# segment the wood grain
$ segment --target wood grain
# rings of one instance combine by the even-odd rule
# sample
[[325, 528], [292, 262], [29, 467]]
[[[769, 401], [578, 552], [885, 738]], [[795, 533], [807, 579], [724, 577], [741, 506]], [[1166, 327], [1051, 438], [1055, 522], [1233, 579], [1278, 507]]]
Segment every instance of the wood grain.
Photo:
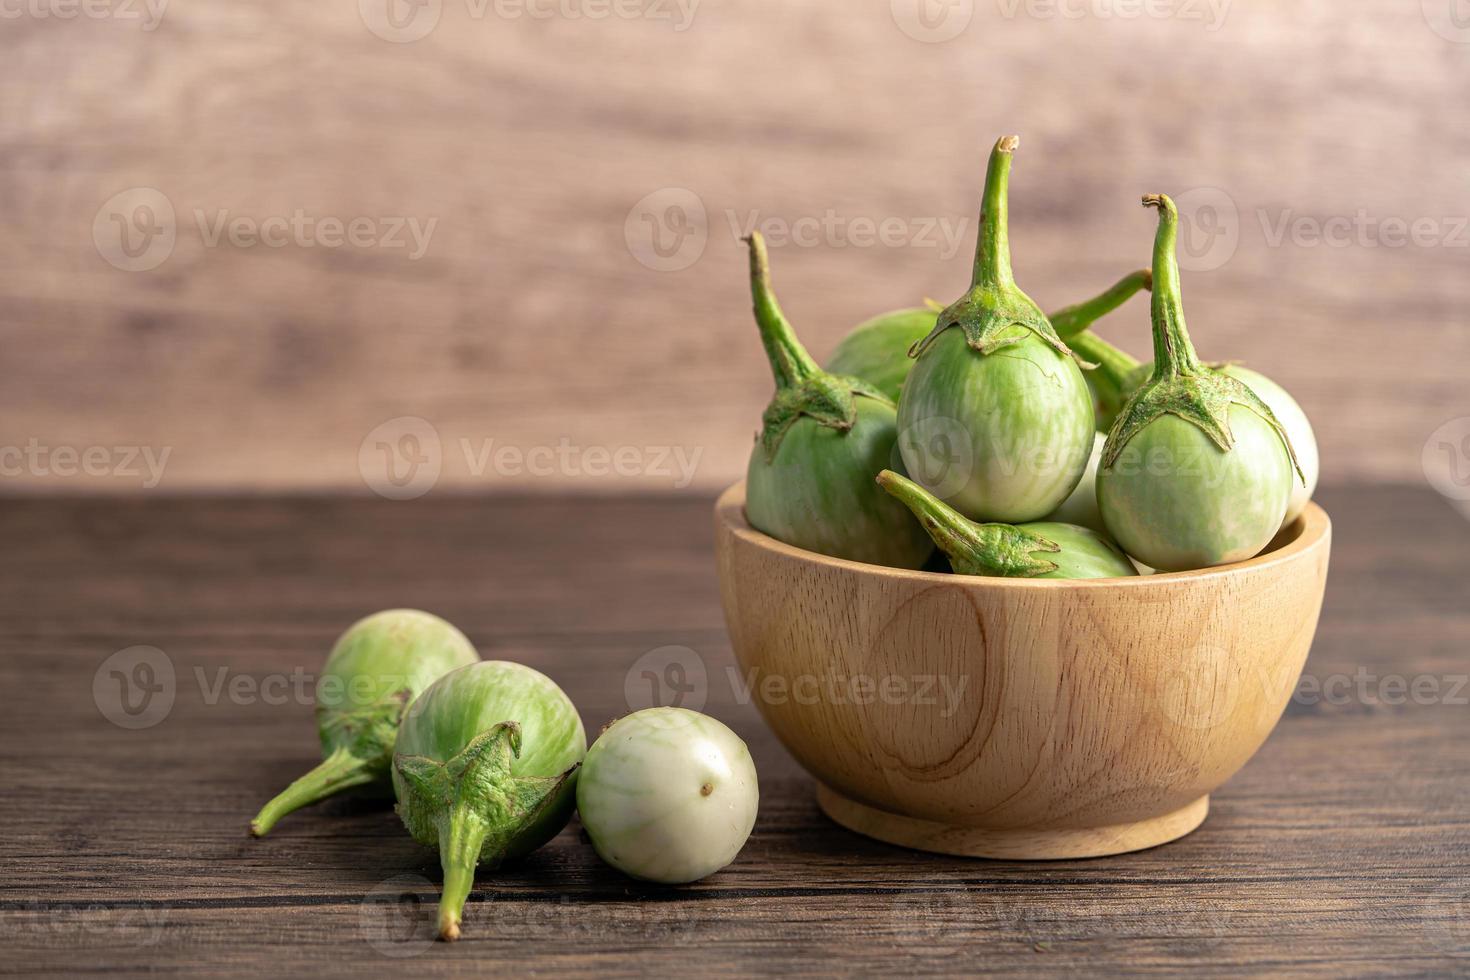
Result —
[[[884, 309], [959, 295], [966, 281], [969, 225], [956, 248], [923, 228], [973, 220], [985, 152], [999, 133], [1019, 131], [1012, 235], [1019, 281], [1049, 309], [1100, 288], [1146, 258], [1154, 222], [1136, 206], [1142, 192], [1219, 188], [1227, 198], [1219, 268], [1185, 273], [1190, 326], [1205, 357], [1245, 359], [1291, 389], [1318, 423], [1327, 478], [1417, 479], [1425, 438], [1446, 419], [1467, 415], [1462, 365], [1470, 358], [1463, 225], [1468, 134], [1443, 116], [1470, 84], [1470, 48], [1434, 33], [1418, 3], [1236, 0], [1219, 24], [1191, 17], [1047, 16], [1031, 3], [977, 3], [967, 29], [948, 43], [922, 43], [900, 30], [888, 4], [705, 0], [685, 31], [655, 19], [470, 16], [475, 7], [449, 0], [436, 30], [415, 44], [388, 43], [365, 28], [356, 3], [172, 3], [152, 32], [117, 19], [7, 18], [0, 69], [0, 335], [12, 370], [0, 393], [7, 445], [169, 447], [165, 487], [176, 491], [268, 488], [366, 490], [358, 450], [379, 424], [405, 415], [426, 418], [440, 436], [441, 488], [669, 488], [676, 480], [646, 456], [630, 475], [476, 465], [482, 447], [678, 447], [700, 455], [694, 484], [711, 491], [738, 477], [770, 385], [749, 317], [739, 233], [749, 221], [837, 221], [811, 245], [773, 245], [776, 283], [798, 327], [819, 357], [854, 323]], [[310, 217], [438, 220], [424, 256], [379, 247], [209, 246], [197, 219], [290, 217], [298, 208]], [[137, 186], [157, 189], [176, 211], [177, 244], [158, 269], [126, 273], [106, 263], [93, 243], [93, 221], [114, 193]], [[639, 262], [625, 237], [651, 234], [636, 205], [669, 187], [690, 190], [704, 215], [705, 246], [692, 266], [663, 272]], [[125, 475], [67, 476], [32, 468], [0, 480], [0, 489], [128, 492], [141, 482]], [[1340, 246], [1276, 233], [1298, 221], [1356, 220], [1363, 212], [1369, 239]], [[1146, 350], [1144, 304], [1135, 300], [1108, 328], [1128, 348]], [[899, 219], [904, 232], [890, 244], [852, 245], [853, 221]], [[1431, 244], [1385, 245], [1381, 221], [1432, 221]]]
[[[1470, 847], [1470, 718], [1462, 690], [1470, 623], [1464, 597], [1470, 529], [1425, 490], [1328, 488], [1319, 498], [1335, 519], [1335, 553], [1321, 624], [1300, 690], [1259, 755], [1217, 793], [1201, 829], [1169, 846], [1110, 859], [1037, 863], [953, 859], [894, 848], [842, 830], [819, 813], [812, 782], [777, 743], [728, 672], [736, 667], [722, 624], [706, 498], [477, 500], [414, 502], [247, 499], [10, 501], [1, 510], [0, 688], [9, 695], [0, 725], [0, 970], [69, 976], [82, 971], [359, 975], [401, 969], [432, 976], [502, 971], [556, 974], [957, 973], [1258, 976], [1445, 975], [1464, 973], [1470, 949], [1463, 856]], [[467, 908], [466, 938], [454, 947], [414, 942], [430, 921], [439, 877], [433, 855], [413, 843], [384, 804], [341, 799], [291, 816], [264, 840], [248, 839], [245, 821], [274, 790], [318, 757], [310, 705], [205, 695], [220, 671], [255, 682], [318, 668], [337, 632], [362, 612], [397, 605], [427, 606], [462, 626], [486, 656], [514, 657], [552, 674], [575, 699], [590, 730], [627, 710], [642, 657], [665, 646], [685, 646], [706, 669], [705, 707], [749, 741], [761, 776], [762, 805], [755, 833], [736, 864], [705, 882], [674, 890], [637, 885], [602, 866], [575, 826], [524, 863], [483, 881]], [[139, 643], [165, 651], [179, 680], [171, 712], [153, 728], [125, 732], [104, 719], [93, 696], [94, 673], [113, 652]], [[1429, 678], [1439, 694], [1420, 703], [1395, 693], [1389, 678]]]
[[1238, 771], [1266, 739], [1290, 698], [1315, 633], [1328, 574], [1331, 528], [1324, 510], [1312, 504], [1261, 556], [1231, 566], [1165, 575], [1082, 581], [998, 579], [883, 568], [818, 555], [777, 541], [751, 527], [745, 516], [745, 486], [737, 483], [720, 497], [715, 507], [716, 549], [723, 605], [737, 662], [751, 678], [761, 714], [783, 744], [823, 786], [822, 808], [840, 824], [892, 843], [967, 856], [1036, 859], [1092, 857], [1157, 846], [1191, 831], [1205, 818], [1209, 793]]

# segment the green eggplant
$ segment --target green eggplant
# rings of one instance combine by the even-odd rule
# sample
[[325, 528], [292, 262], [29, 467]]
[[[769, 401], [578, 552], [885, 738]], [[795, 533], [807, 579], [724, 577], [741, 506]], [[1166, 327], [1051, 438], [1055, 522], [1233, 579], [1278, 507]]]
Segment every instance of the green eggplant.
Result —
[[337, 639], [317, 682], [316, 715], [324, 761], [268, 802], [251, 822], [251, 833], [263, 837], [284, 815], [352, 787], [365, 786], [387, 791], [393, 746], [403, 713], [414, 697], [447, 672], [480, 660], [476, 649], [458, 629], [441, 618], [422, 611], [401, 609], [375, 613], [355, 623]]
[[1106, 438], [1103, 433], [1097, 431], [1094, 435], [1094, 446], [1083, 475], [1067, 499], [1044, 519], [1048, 521], [1080, 525], [1105, 534], [1106, 530], [1096, 498], [1096, 476]]
[[1098, 431], [1105, 433], [1110, 430], [1136, 386], [1131, 374], [1139, 363], [1089, 330], [1085, 330], [1067, 340], [1073, 351], [1093, 366], [1086, 376], [1095, 400]]
[[835, 557], [900, 568], [920, 568], [934, 548], [910, 513], [873, 484], [873, 476], [895, 459], [896, 413], [893, 402], [874, 386], [860, 379], [830, 374], [820, 369], [794, 334], [771, 289], [766, 245], [758, 232], [749, 236], [751, 285], [756, 321], [776, 381], [776, 392], [766, 411], [747, 469], [746, 514], [752, 527], [788, 544]]
[[889, 470], [878, 475], [879, 485], [910, 508], [940, 549], [947, 555], [953, 572], [964, 575], [1060, 579], [1127, 577], [1139, 574], [1125, 554], [1108, 538], [1089, 528], [1063, 522], [1031, 522], [1019, 525], [973, 522], [915, 483]]
[[1269, 406], [1245, 384], [1202, 363], [1193, 348], [1184, 319], [1176, 254], [1178, 215], [1174, 203], [1165, 195], [1146, 195], [1142, 203], [1158, 209], [1159, 223], [1154, 247], [1151, 315], [1156, 360], [1149, 378], [1133, 393], [1109, 432], [1097, 474], [1097, 502], [1108, 531], [1130, 556], [1155, 569], [1172, 572], [1248, 559], [1263, 550], [1281, 526], [1292, 494], [1293, 477], [1302, 478], [1288, 434]]
[[[1283, 526], [1291, 524], [1299, 517], [1314, 494], [1320, 475], [1320, 451], [1310, 420], [1300, 405], [1286, 389], [1265, 375], [1235, 362], [1213, 365], [1222, 374], [1240, 381], [1269, 407], [1285, 430], [1302, 474], [1302, 479], [1294, 480]], [[1075, 336], [1068, 342], [1078, 354], [1099, 366], [1088, 374], [1089, 381], [1099, 395], [1101, 423], [1109, 401], [1116, 406], [1108, 419], [1109, 425], [1128, 397], [1150, 378], [1153, 372], [1153, 363], [1142, 364], [1135, 358], [1104, 340], [1089, 329]], [[1088, 480], [1085, 475], [1078, 491]]]
[[1014, 283], [1008, 240], [1007, 199], [1009, 173], [1018, 138], [1009, 135], [998, 141], [989, 159], [971, 289], [941, 313], [932, 332], [909, 351], [916, 360], [898, 407], [899, 445], [908, 475], [973, 520], [1015, 523], [1039, 519], [1059, 506], [1077, 485], [1088, 461], [1095, 424], [1092, 399], [1081, 370], [1042, 310]]
[[545, 844], [566, 825], [574, 808], [576, 774], [587, 750], [585, 731], [574, 704], [553, 681], [532, 668], [505, 661], [481, 661], [444, 675], [415, 700], [403, 720], [393, 757], [392, 779], [401, 818], [415, 841], [439, 850], [444, 878], [438, 917], [439, 938], [451, 942], [459, 937], [464, 904], [472, 889], [476, 866], [494, 869]]
[[[831, 373], [857, 377], [877, 387], [895, 402], [899, 403], [902, 386], [915, 362], [906, 352], [932, 332], [943, 307], [929, 300], [925, 307], [896, 310], [870, 319], [853, 328], [827, 359], [824, 368]], [[1149, 288], [1151, 271], [1144, 269], [1129, 274], [1102, 294], [1048, 315], [1060, 338], [1070, 344], [1072, 336], [1086, 330], [1091, 324], [1114, 310], [1141, 289]], [[1092, 375], [1089, 371], [1085, 376], [1091, 386]], [[1093, 360], [1083, 355], [1085, 361]]]
[[902, 387], [914, 363], [907, 355], [909, 348], [932, 332], [940, 309], [937, 305], [897, 310], [874, 317], [853, 328], [828, 357], [823, 369], [833, 374], [860, 378], [877, 388], [896, 404], [899, 400]]

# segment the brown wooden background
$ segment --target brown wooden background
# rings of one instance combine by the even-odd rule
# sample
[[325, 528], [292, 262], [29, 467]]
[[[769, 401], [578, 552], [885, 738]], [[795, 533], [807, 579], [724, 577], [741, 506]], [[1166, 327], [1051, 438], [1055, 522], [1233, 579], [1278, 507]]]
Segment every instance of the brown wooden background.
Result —
[[[1236, 212], [1237, 245], [1227, 261], [1185, 277], [1190, 324], [1205, 356], [1247, 359], [1291, 388], [1318, 422], [1328, 480], [1418, 480], [1425, 438], [1445, 420], [1468, 414], [1470, 143], [1463, 112], [1470, 71], [1470, 36], [1448, 39], [1436, 0], [1234, 0], [1218, 23], [1205, 3], [1164, 1], [1172, 16], [1124, 18], [1105, 0], [1074, 19], [1035, 3], [977, 0], [963, 33], [939, 44], [906, 35], [907, 1], [703, 0], [684, 31], [672, 19], [478, 16], [467, 0], [443, 0], [436, 29], [415, 43], [392, 43], [372, 34], [374, 0], [311, 3], [175, 0], [152, 31], [127, 18], [17, 16], [0, 22], [0, 412], [4, 445], [170, 447], [166, 490], [289, 489], [366, 491], [357, 454], [370, 430], [399, 415], [427, 418], [442, 439], [440, 489], [524, 485], [601, 489], [670, 486], [670, 476], [516, 476], [471, 472], [461, 446], [676, 446], [701, 453], [694, 484], [711, 489], [737, 477], [770, 384], [750, 322], [737, 227], [749, 217], [971, 221], [987, 146], [1004, 131], [1023, 135], [1014, 181], [1013, 236], [1019, 278], [1044, 306], [1060, 306], [1146, 260], [1154, 220], [1136, 204], [1141, 192], [1219, 188]], [[965, 286], [972, 223], [957, 255], [919, 243], [775, 248], [777, 285], [810, 346], [821, 356], [858, 319], [927, 296], [949, 301]], [[265, 217], [301, 210], [315, 217], [411, 217], [438, 222], [422, 259], [381, 247], [205, 247], [194, 214]], [[112, 195], [138, 185], [161, 192], [176, 211], [177, 242], [165, 263], [146, 273], [114, 269], [94, 244], [93, 222]], [[706, 215], [707, 239], [697, 261], [678, 271], [650, 269], [639, 202], [669, 187], [691, 191]], [[1356, 218], [1431, 222], [1422, 244], [1272, 244], [1269, 233], [1285, 218]], [[0, 478], [0, 490], [137, 491], [138, 479], [26, 473]], [[1117, 338], [1141, 350], [1147, 317], [1137, 301], [1113, 328]]]

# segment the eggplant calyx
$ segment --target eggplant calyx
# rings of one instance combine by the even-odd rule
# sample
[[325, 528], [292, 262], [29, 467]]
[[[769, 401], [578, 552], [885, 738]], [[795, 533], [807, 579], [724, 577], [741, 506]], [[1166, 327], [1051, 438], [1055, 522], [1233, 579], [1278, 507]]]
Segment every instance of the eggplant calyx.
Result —
[[444, 877], [438, 920], [440, 938], [449, 942], [459, 938], [463, 907], [472, 889], [475, 867], [497, 868], [505, 859], [514, 840], [553, 805], [567, 781], [574, 775], [581, 763], [554, 777], [518, 776], [511, 771], [521, 749], [521, 727], [514, 721], [505, 721], [476, 736], [465, 748], [445, 763], [425, 756], [396, 755], [393, 764], [405, 787], [399, 810], [415, 839], [437, 841]]
[[779, 389], [765, 410], [760, 440], [768, 462], [773, 460], [786, 433], [799, 418], [805, 416], [824, 426], [846, 434], [857, 422], [857, 397], [873, 398], [893, 408], [893, 402], [875, 387], [860, 379], [817, 372], [799, 385]]
[[316, 710], [320, 736], [327, 755], [323, 762], [296, 780], [261, 809], [250, 825], [252, 835], [259, 837], [268, 833], [281, 818], [292, 812], [349, 788], [379, 781], [388, 775], [397, 732], [411, 695], [408, 689], [398, 689], [369, 704], [347, 708], [338, 708], [319, 703]]
[[1240, 405], [1259, 415], [1275, 430], [1287, 452], [1297, 477], [1305, 483], [1305, 477], [1287, 432], [1269, 407], [1242, 382], [1200, 364], [1192, 374], [1150, 379], [1134, 394], [1118, 417], [1109, 433], [1100, 465], [1104, 468], [1112, 467], [1126, 445], [1136, 434], [1161, 415], [1172, 414], [1200, 428], [1222, 452], [1230, 452], [1235, 442], [1228, 417], [1231, 405]]
[[400, 688], [371, 703], [349, 707], [334, 707], [319, 703], [316, 710], [319, 730], [324, 744], [348, 747], [353, 754], [374, 765], [379, 775], [387, 775], [391, 763], [394, 743], [405, 712], [413, 695], [408, 688]]
[[920, 357], [941, 333], [950, 328], [959, 328], [964, 334], [969, 347], [985, 356], [1028, 339], [1028, 333], [1036, 335], [1064, 356], [1072, 356], [1071, 350], [1061, 339], [1041, 309], [1014, 284], [1003, 285], [983, 284], [974, 287], [963, 297], [940, 313], [934, 330], [910, 347], [909, 357]]
[[953, 571], [957, 574], [1000, 577], [1035, 577], [1055, 571], [1059, 565], [1037, 555], [1062, 551], [1058, 544], [1032, 531], [1002, 523], [978, 523], [968, 519], [914, 482], [890, 470], [883, 470], [876, 481], [890, 494], [908, 507], [938, 547], [949, 557]]

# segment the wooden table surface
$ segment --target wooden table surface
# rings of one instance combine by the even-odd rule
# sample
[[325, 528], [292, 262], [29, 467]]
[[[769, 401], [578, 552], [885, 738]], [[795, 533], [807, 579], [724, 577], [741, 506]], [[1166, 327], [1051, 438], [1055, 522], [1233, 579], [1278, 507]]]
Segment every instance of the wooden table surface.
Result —
[[[1304, 974], [1464, 974], [1470, 966], [1470, 691], [1465, 684], [1470, 636], [1470, 526], [1427, 490], [1365, 487], [1320, 494], [1336, 524], [1327, 604], [1304, 684], [1261, 753], [1217, 795], [1205, 826], [1175, 844], [1116, 858], [1042, 864], [953, 859], [888, 847], [837, 828], [817, 811], [812, 784], [767, 731], [726, 670], [734, 666], [720, 614], [707, 498], [430, 498], [408, 503], [338, 499], [8, 500], [0, 511], [4, 723], [0, 850], [0, 971], [226, 973], [591, 973], [920, 972]], [[762, 779], [756, 832], [733, 867], [683, 889], [640, 886], [600, 864], [576, 824], [520, 866], [480, 878], [457, 946], [427, 942], [438, 867], [382, 803], [339, 800], [288, 817], [268, 839], [250, 840], [245, 823], [262, 801], [318, 759], [309, 698], [292, 691], [294, 673], [316, 671], [336, 634], [361, 613], [397, 605], [426, 607], [460, 624], [487, 657], [521, 659], [564, 685], [593, 731], [639, 698], [639, 657], [672, 644], [706, 668], [707, 707], [750, 742]], [[121, 709], [109, 656], [135, 646], [155, 647], [154, 699]]]

